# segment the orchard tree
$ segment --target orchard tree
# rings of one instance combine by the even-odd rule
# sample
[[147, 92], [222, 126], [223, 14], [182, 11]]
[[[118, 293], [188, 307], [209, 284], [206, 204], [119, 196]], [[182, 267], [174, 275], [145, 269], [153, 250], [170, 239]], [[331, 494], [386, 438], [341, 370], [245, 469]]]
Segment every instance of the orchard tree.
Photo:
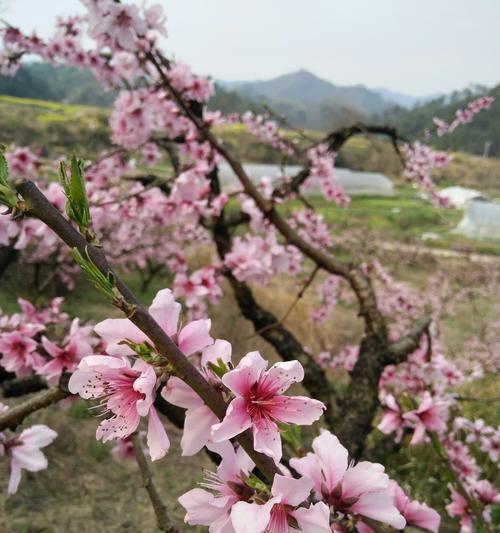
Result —
[[[424, 503], [410, 499], [380, 464], [361, 459], [368, 454], [367, 439], [376, 430], [386, 435], [378, 440], [382, 452], [428, 443], [449, 473], [451, 502], [447, 513], [460, 519], [462, 531], [492, 531], [500, 495], [485, 478], [476, 456], [498, 463], [499, 430], [463, 417], [453, 386], [478, 376], [478, 368], [459, 370], [445, 358], [440, 321], [450, 303], [445, 300], [446, 283], [433, 284], [420, 296], [394, 279], [378, 260], [364, 261], [354, 244], [347, 260], [341, 259], [331, 228], [304, 193], [313, 187], [337, 209], [349, 209], [349, 198], [341, 186], [335, 170], [335, 154], [353, 135], [387, 136], [404, 166], [404, 178], [424, 191], [428, 200], [446, 208], [432, 181], [432, 170], [447, 165], [451, 156], [431, 149], [432, 135], [448, 135], [492, 104], [489, 96], [474, 100], [449, 123], [439, 119], [420, 141], [409, 144], [393, 128], [362, 123], [331, 132], [318, 142], [303, 135], [300, 143], [291, 142], [270, 113], [225, 116], [207, 105], [214, 93], [214, 83], [164, 55], [158, 39], [166, 34], [163, 8], [102, 0], [84, 0], [86, 16], [57, 19], [54, 36], [46, 41], [8, 25], [2, 30], [1, 73], [14, 74], [25, 55], [35, 55], [55, 65], [64, 64], [91, 71], [105, 88], [118, 91], [110, 119], [112, 151], [93, 161], [53, 161], [59, 184], [40, 174], [40, 159], [27, 148], [10, 146], [0, 160], [0, 202], [6, 207], [0, 219], [0, 275], [12, 263], [32, 264], [51, 273], [39, 286], [43, 292], [56, 277], [70, 290], [80, 269], [124, 316], [90, 325], [63, 312], [60, 297], [41, 308], [19, 299], [20, 312], [0, 317], [0, 360], [5, 388], [37, 393], [10, 408], [2, 407], [0, 418], [0, 455], [11, 463], [9, 495], [17, 491], [23, 470], [37, 471], [48, 467], [42, 449], [53, 441], [57, 434], [44, 424], [18, 429], [30, 414], [76, 394], [100, 408], [105, 416], [97, 428], [96, 439], [115, 442], [116, 455], [136, 458], [161, 530], [178, 531], [153, 481], [152, 462], [163, 458], [170, 446], [161, 415], [183, 428], [182, 453], [189, 457], [207, 448], [215, 464], [202, 485], [180, 496], [187, 524], [208, 526], [211, 532], [328, 532], [404, 530], [406, 524], [437, 533], [441, 516]], [[315, 285], [320, 303], [310, 315], [311, 324], [323, 323], [334, 329], [331, 312], [340, 299], [354, 305], [364, 324], [359, 346], [347, 346], [338, 354], [312, 353], [285, 323], [294, 306]], [[238, 122], [286, 161], [293, 157], [307, 160], [299, 173], [252, 180], [240, 161], [219, 138], [214, 127]], [[210, 306], [219, 305], [224, 290], [231, 289], [242, 314], [282, 360], [270, 366], [258, 351], [236, 354], [228, 341], [211, 337]], [[276, 316], [256, 298], [253, 288], [285, 275], [300, 280], [293, 305], [283, 317]], [[160, 289], [147, 310], [121, 277], [138, 271], [145, 287], [158, 276], [171, 280], [170, 288]], [[203, 267], [192, 269], [187, 252], [195, 246], [213, 250]], [[322, 427], [306, 454], [300, 428], [319, 421]], [[231, 168], [238, 185], [229, 191], [220, 180], [219, 167], [223, 161]], [[348, 387], [339, 387], [328, 370], [341, 367], [349, 373]], [[488, 355], [476, 361], [482, 372], [495, 371], [499, 362]], [[138, 158], [142, 167], [163, 164], [165, 173], [140, 173], [135, 163]], [[308, 396], [296, 396], [286, 393], [294, 383], [301, 383]]]

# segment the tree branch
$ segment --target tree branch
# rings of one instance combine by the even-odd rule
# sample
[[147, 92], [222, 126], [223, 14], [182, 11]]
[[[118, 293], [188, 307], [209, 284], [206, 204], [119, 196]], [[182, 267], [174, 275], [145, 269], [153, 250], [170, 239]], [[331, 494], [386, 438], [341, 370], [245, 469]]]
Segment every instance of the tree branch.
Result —
[[0, 431], [7, 429], [15, 430], [18, 425], [20, 425], [27, 416], [36, 411], [56, 403], [70, 395], [69, 391], [63, 390], [59, 385], [39, 392], [24, 402], [11, 408], [0, 414]]
[[158, 492], [154, 483], [153, 476], [142, 448], [138, 434], [136, 433], [131, 437], [137, 462], [139, 467], [143, 483], [143, 485], [147, 492], [156, 516], [158, 529], [167, 533], [179, 533], [179, 531], [173, 524], [168, 514], [167, 509]]
[[[124, 282], [114, 273], [107, 260], [102, 248], [98, 248], [87, 242], [84, 238], [61, 214], [45, 197], [33, 182], [24, 180], [14, 186], [26, 203], [25, 214], [38, 218], [54, 231], [70, 248], [76, 247], [83, 256], [87, 254], [96, 267], [105, 275], [113, 273], [116, 286], [127, 304], [134, 306], [134, 312], [127, 317], [152, 341], [165, 363], [169, 363], [175, 371], [176, 375], [192, 388], [221, 421], [225, 415], [227, 406], [222, 397], [205, 379], [202, 375], [191, 363], [174, 342], [141, 304]], [[237, 439], [247, 453], [268, 480], [272, 480], [279, 469], [271, 458], [254, 450], [253, 445], [253, 437], [250, 429], [238, 435]]]
[[429, 316], [425, 315], [417, 320], [407, 335], [390, 344], [389, 349], [389, 356], [393, 363], [398, 363], [406, 360], [407, 356], [416, 350], [419, 346], [422, 335], [428, 330], [432, 320]]

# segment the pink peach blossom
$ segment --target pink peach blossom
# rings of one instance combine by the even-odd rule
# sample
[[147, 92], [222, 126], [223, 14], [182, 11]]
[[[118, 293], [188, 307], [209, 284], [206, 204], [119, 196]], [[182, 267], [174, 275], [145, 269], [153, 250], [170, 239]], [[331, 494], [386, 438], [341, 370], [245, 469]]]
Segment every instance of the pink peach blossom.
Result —
[[308, 507], [299, 507], [300, 504], [306, 501], [313, 487], [312, 480], [305, 478], [295, 479], [291, 477], [276, 474], [271, 488], [271, 497], [265, 504], [240, 501], [234, 504], [231, 513], [231, 521], [236, 533], [291, 533], [296, 532], [297, 528], [289, 524], [296, 522], [300, 531], [311, 533], [330, 533], [329, 508], [322, 502], [312, 504]]
[[276, 363], [267, 371], [267, 363], [258, 352], [249, 352], [240, 362], [236, 368], [223, 376], [222, 383], [237, 396], [229, 404], [225, 418], [222, 422], [213, 426], [212, 438], [216, 443], [231, 438], [252, 427], [254, 431], [254, 445], [255, 449], [279, 461], [282, 454], [281, 439], [277, 423], [281, 422], [289, 424], [310, 425], [320, 417], [325, 407], [323, 403], [303, 396], [284, 396], [283, 393], [294, 383], [302, 381], [305, 372], [298, 361]]
[[216, 444], [209, 447], [221, 456], [222, 460], [215, 473], [206, 472], [203, 487], [190, 490], [179, 498], [179, 502], [186, 510], [185, 523], [192, 525], [208, 525], [210, 533], [230, 533], [234, 531], [231, 525], [230, 513], [233, 506], [236, 502], [248, 499], [253, 493], [253, 489], [246, 485], [245, 479], [252, 471], [254, 464], [241, 447], [235, 452], [230, 442]]
[[434, 533], [438, 533], [441, 519], [439, 513], [425, 504], [417, 501], [410, 501], [401, 488], [395, 481], [390, 480], [389, 491], [391, 493], [395, 506], [405, 519], [409, 526], [415, 526]]
[[404, 529], [406, 521], [396, 508], [388, 491], [389, 479], [382, 465], [364, 461], [353, 466], [348, 464], [348, 451], [341, 444], [336, 436], [326, 430], [322, 430], [321, 435], [314, 439], [312, 446], [315, 453], [308, 453], [304, 458], [292, 458], [290, 464], [298, 473], [313, 480], [316, 496], [330, 505], [337, 511], [345, 513], [364, 516], [390, 525], [398, 529]]
[[85, 399], [100, 399], [105, 412], [110, 412], [112, 416], [103, 420], [97, 429], [96, 438], [105, 442], [112, 439], [122, 439], [129, 436], [137, 430], [141, 417], [148, 417], [148, 427], [147, 440], [152, 460], [160, 459], [168, 450], [170, 443], [164, 428], [153, 405], [156, 391], [156, 376], [154, 368], [141, 360], [136, 360], [132, 367], [126, 358], [93, 355], [85, 357], [80, 363], [77, 370], [71, 376], [68, 387], [71, 393], [78, 394]]
[[10, 459], [11, 473], [8, 486], [8, 495], [16, 494], [21, 478], [21, 473], [23, 469], [31, 472], [36, 472], [47, 468], [48, 462], [45, 456], [40, 450], [48, 445], [57, 437], [57, 433], [45, 425], [38, 424], [22, 431], [18, 436], [2, 441], [2, 434], [0, 434], [0, 455], [6, 454]]

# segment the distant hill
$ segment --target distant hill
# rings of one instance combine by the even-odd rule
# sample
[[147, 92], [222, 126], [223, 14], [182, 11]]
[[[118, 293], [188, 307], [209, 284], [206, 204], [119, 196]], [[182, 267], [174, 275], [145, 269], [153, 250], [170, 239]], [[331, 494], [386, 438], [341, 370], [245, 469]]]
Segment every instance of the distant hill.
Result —
[[402, 134], [410, 139], [420, 138], [425, 128], [432, 127], [434, 117], [438, 117], [450, 122], [458, 108], [465, 108], [468, 102], [477, 97], [488, 94], [496, 98], [490, 110], [480, 112], [471, 124], [463, 125], [459, 127], [452, 133], [433, 140], [433, 145], [440, 149], [459, 150], [482, 156], [486, 149], [487, 155], [500, 157], [500, 84], [493, 88], [475, 87], [438, 98], [410, 110], [396, 109], [386, 113], [380, 120], [384, 123], [389, 123], [397, 127]]
[[105, 91], [95, 79], [91, 72], [82, 71], [74, 67], [60, 66], [54, 66], [46, 63], [36, 62], [23, 64], [15, 76], [0, 76], [0, 94], [26, 98], [33, 98], [66, 103], [100, 106], [109, 106], [115, 98], [115, 93]]
[[314, 129], [325, 130], [329, 129], [385, 112], [398, 104], [389, 99], [387, 95], [367, 88], [362, 85], [348, 86], [337, 86], [326, 80], [320, 78], [305, 69], [287, 74], [265, 81], [235, 82], [220, 82], [223, 88], [231, 90], [256, 102], [264, 102], [278, 112], [285, 115], [294, 125]]

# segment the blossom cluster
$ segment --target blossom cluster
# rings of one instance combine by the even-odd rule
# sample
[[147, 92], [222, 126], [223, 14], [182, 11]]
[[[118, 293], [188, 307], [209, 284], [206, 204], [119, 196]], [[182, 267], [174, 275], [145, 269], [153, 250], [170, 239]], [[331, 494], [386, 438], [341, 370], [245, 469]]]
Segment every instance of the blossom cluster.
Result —
[[490, 108], [494, 100], [494, 98], [490, 96], [483, 96], [469, 102], [466, 108], [456, 110], [454, 119], [450, 123], [438, 118], [434, 118], [433, 121], [436, 128], [437, 135], [441, 137], [446, 134], [453, 132], [459, 125], [463, 125], [471, 123], [474, 119], [475, 115], [479, 113], [482, 110], [486, 110]]

